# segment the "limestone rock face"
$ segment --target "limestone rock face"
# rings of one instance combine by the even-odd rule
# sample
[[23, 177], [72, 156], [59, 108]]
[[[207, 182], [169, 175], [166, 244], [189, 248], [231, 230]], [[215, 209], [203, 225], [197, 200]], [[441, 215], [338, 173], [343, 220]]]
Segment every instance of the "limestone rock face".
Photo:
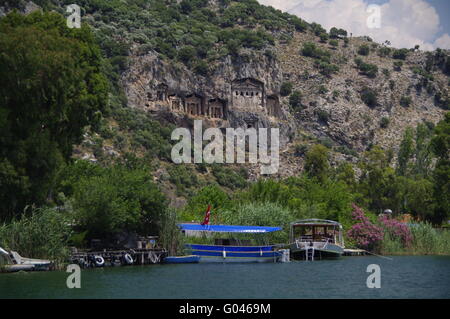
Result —
[[181, 64], [167, 62], [161, 59], [154, 53], [149, 53], [143, 56], [132, 56], [129, 69], [122, 75], [122, 83], [128, 99], [129, 106], [143, 109], [155, 113], [167, 112], [176, 115], [172, 118], [177, 125], [184, 126], [186, 116], [190, 119], [200, 119], [204, 121], [204, 127], [235, 128], [267, 128], [276, 127], [280, 128], [280, 145], [286, 145], [294, 134], [294, 120], [285, 107], [280, 104], [279, 90], [283, 79], [280, 67], [276, 61], [261, 54], [255, 54], [250, 58], [246, 59], [241, 57], [234, 60], [229, 56], [214, 67], [214, 72], [207, 77], [198, 75]]

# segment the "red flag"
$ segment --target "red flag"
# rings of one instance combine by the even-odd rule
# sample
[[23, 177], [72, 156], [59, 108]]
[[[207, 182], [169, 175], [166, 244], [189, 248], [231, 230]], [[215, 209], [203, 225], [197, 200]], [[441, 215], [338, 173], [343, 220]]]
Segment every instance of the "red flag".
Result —
[[203, 225], [209, 225], [210, 215], [210, 211], [211, 205], [208, 205], [207, 211], [206, 211], [204, 219], [202, 223], [200, 224]]

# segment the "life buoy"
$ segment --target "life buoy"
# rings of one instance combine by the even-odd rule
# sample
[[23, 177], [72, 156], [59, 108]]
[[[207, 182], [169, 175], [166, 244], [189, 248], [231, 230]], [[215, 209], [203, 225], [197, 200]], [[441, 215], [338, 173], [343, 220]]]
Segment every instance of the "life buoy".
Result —
[[101, 256], [94, 256], [95, 265], [98, 267], [100, 267], [104, 266], [105, 262], [104, 258]]
[[132, 256], [130, 254], [126, 253], [124, 256], [124, 259], [126, 263], [131, 265], [134, 262]]

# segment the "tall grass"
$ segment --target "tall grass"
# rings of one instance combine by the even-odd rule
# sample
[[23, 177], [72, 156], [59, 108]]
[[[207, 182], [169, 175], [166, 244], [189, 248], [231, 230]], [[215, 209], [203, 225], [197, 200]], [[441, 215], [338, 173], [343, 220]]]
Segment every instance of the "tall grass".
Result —
[[450, 231], [445, 229], [434, 229], [430, 223], [418, 223], [410, 226], [411, 233], [413, 238], [409, 245], [405, 247], [400, 239], [387, 235], [383, 239], [381, 247], [381, 254], [402, 255], [450, 255]]
[[266, 239], [272, 243], [287, 243], [289, 238], [289, 223], [295, 219], [295, 218], [290, 210], [283, 207], [276, 203], [267, 202], [263, 203], [249, 203], [241, 204], [232, 209], [222, 212], [220, 217], [225, 224], [255, 226], [267, 226], [282, 227], [283, 230], [267, 234]]
[[185, 239], [178, 226], [178, 217], [176, 211], [172, 209], [167, 209], [161, 220], [160, 234], [159, 238], [162, 246], [167, 249], [168, 253], [173, 256], [178, 255], [184, 254]]
[[32, 258], [43, 258], [52, 260], [57, 264], [63, 263], [69, 254], [68, 243], [69, 238], [72, 232], [67, 214], [54, 208], [40, 208], [33, 209], [30, 215], [25, 214], [19, 219], [12, 220], [11, 222], [0, 225], [0, 247], [9, 250], [17, 251], [22, 256]]

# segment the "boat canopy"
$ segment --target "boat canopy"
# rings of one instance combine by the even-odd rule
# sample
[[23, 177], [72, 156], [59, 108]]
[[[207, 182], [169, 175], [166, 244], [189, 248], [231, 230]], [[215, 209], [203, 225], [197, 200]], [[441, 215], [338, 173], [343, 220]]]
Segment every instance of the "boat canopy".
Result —
[[295, 227], [296, 226], [305, 226], [309, 225], [314, 226], [333, 226], [331, 225], [340, 226], [341, 228], [341, 224], [335, 221], [320, 219], [304, 219], [306, 220], [301, 220], [294, 222], [293, 221], [290, 225]]
[[283, 228], [279, 227], [253, 226], [247, 226], [225, 225], [212, 225], [190, 224], [180, 224], [178, 225], [182, 230], [193, 231], [216, 232], [240, 233], [267, 233], [277, 231], [279, 231]]

